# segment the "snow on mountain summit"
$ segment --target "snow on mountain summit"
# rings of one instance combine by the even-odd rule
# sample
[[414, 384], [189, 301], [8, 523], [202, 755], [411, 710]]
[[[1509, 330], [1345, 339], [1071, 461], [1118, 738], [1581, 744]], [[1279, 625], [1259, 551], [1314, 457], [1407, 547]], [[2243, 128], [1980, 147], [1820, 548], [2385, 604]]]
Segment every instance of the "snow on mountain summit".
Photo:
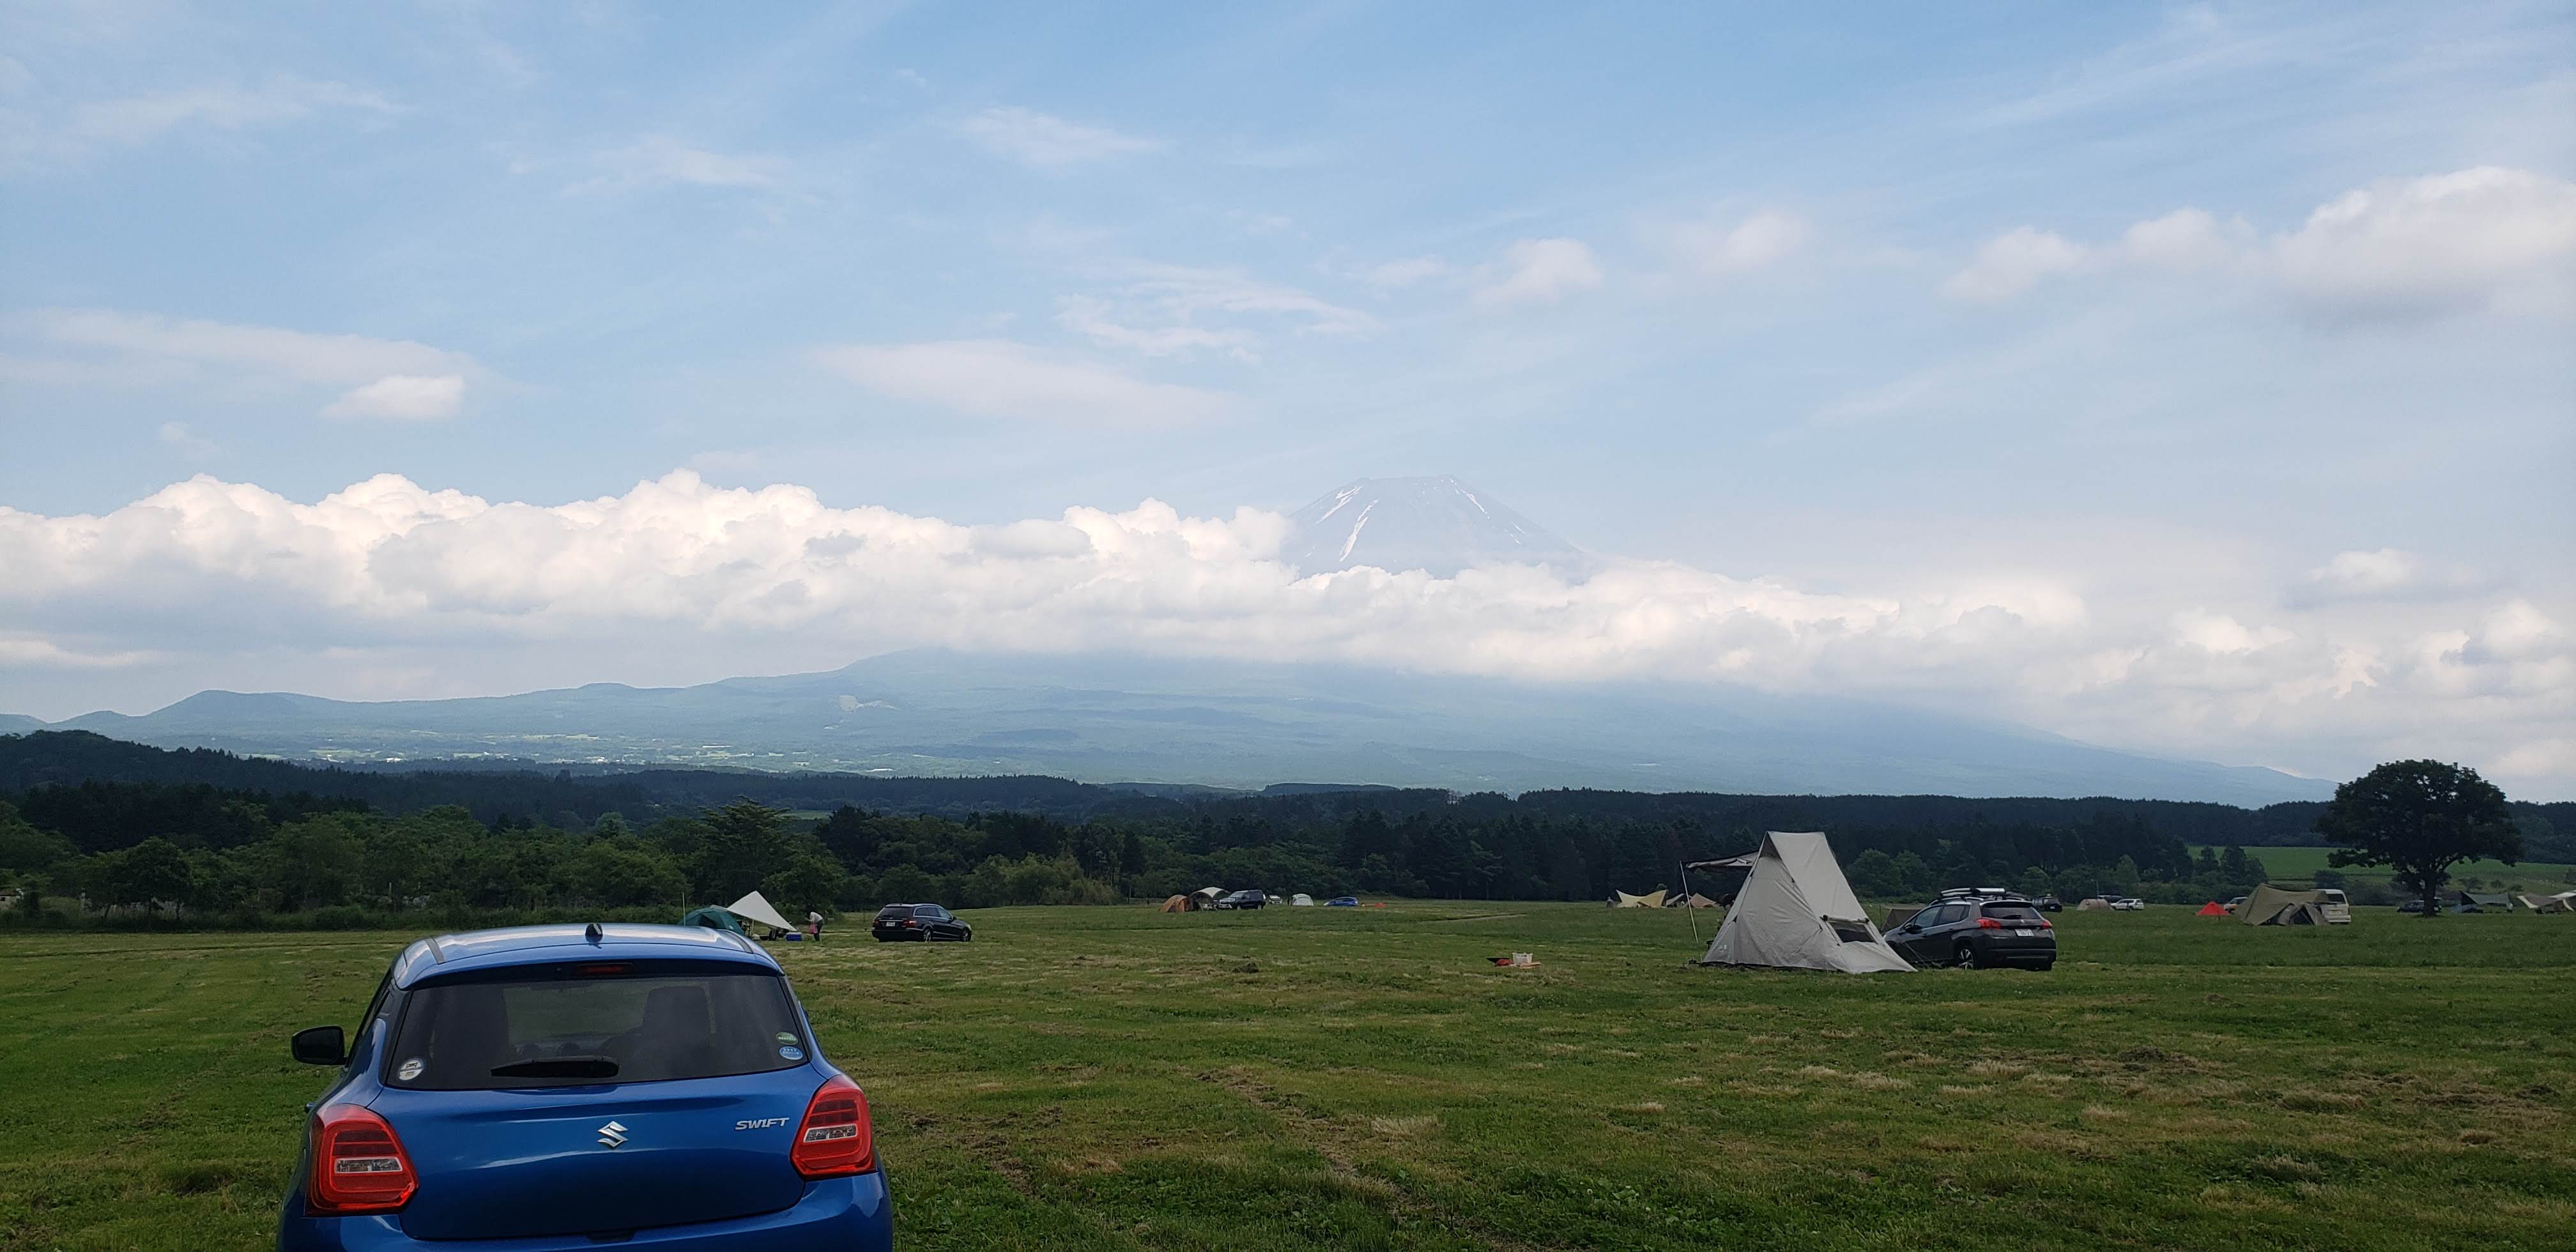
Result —
[[1292, 515], [1293, 529], [1282, 550], [1282, 558], [1307, 573], [1371, 566], [1392, 571], [1420, 569], [1440, 577], [1451, 577], [1464, 568], [1502, 564], [1543, 564], [1570, 571], [1588, 566], [1587, 556], [1499, 502], [1451, 476], [1356, 480], [1321, 497]]

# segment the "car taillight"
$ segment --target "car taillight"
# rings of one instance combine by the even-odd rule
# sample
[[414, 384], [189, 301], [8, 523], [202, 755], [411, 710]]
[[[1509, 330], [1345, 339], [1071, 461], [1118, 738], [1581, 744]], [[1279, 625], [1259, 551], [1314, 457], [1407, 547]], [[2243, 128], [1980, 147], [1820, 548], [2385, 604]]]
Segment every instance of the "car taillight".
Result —
[[864, 1173], [873, 1167], [872, 1129], [866, 1099], [860, 1088], [845, 1075], [836, 1075], [822, 1085], [810, 1100], [791, 1151], [791, 1162], [802, 1176], [811, 1179]]
[[402, 1209], [417, 1189], [417, 1174], [388, 1122], [370, 1111], [355, 1105], [340, 1104], [326, 1107], [315, 1114], [312, 1136], [313, 1171], [307, 1195], [307, 1207], [317, 1214], [336, 1215], [389, 1212]]
[[2053, 923], [2045, 919], [2040, 919], [2037, 923], [2038, 928], [2043, 929], [2053, 929]]
[[904, 926], [910, 928], [918, 928], [921, 923], [917, 920], [908, 919], [903, 922]]

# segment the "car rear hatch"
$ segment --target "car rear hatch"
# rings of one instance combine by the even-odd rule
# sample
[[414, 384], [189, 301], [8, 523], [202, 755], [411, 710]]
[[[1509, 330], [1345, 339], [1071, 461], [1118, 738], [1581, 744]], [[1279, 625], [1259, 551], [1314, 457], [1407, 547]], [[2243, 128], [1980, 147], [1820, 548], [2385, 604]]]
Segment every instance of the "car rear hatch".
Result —
[[2003, 952], [2055, 950], [2055, 939], [2052, 925], [2032, 906], [2022, 903], [1989, 903], [1981, 906], [1979, 927], [1990, 950]]
[[813, 1061], [782, 979], [755, 966], [697, 963], [594, 962], [587, 976], [561, 965], [502, 971], [504, 977], [415, 988], [406, 1004], [386, 1061], [384, 1090], [369, 1106], [392, 1126], [416, 1169], [420, 1188], [400, 1217], [407, 1234], [431, 1240], [597, 1235], [755, 1215], [794, 1206], [806, 1185], [789, 1158], [799, 1119], [826, 1075]]

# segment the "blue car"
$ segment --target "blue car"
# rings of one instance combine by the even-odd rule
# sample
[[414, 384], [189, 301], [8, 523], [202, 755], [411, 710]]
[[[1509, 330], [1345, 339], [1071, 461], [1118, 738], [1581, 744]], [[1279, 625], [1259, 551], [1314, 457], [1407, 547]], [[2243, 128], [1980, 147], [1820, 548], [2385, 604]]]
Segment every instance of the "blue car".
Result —
[[303, 1155], [283, 1204], [277, 1237], [280, 1250], [438, 1249], [442, 1252], [566, 1252], [611, 1246], [641, 1250], [878, 1250], [892, 1247], [891, 1206], [864, 1093], [820, 1055], [808, 1021], [774, 959], [740, 934], [697, 927], [593, 924], [480, 931], [415, 941], [394, 960], [351, 1036], [335, 1025], [300, 1031], [291, 1044], [296, 1060], [339, 1067], [310, 1116]]
[[1359, 902], [1356, 897], [1344, 896], [1331, 899], [1326, 903], [1326, 907], [1359, 907]]

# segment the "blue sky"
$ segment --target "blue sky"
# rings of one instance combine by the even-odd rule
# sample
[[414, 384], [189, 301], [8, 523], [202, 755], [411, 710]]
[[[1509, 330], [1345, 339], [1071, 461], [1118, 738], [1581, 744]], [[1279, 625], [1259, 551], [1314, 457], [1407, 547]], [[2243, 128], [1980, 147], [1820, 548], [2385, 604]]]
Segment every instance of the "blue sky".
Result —
[[[271, 685], [349, 695], [440, 694], [599, 679], [678, 682], [952, 636], [893, 621], [779, 650], [724, 623], [619, 622], [626, 646], [563, 654], [541, 608], [519, 611], [508, 649], [411, 638], [398, 658], [343, 604], [295, 636], [199, 647], [186, 625], [119, 621], [85, 587], [117, 556], [63, 537], [197, 475], [304, 507], [381, 474], [484, 501], [559, 508], [687, 470], [704, 490], [796, 485], [832, 511], [874, 507], [967, 529], [1162, 500], [1186, 518], [1287, 510], [1358, 475], [1455, 473], [1585, 547], [1808, 595], [1907, 605], [1985, 599], [2074, 635], [1992, 643], [1971, 668], [1913, 635], [1905, 662], [1798, 659], [1796, 683], [1976, 707], [2112, 743], [2324, 771], [2402, 749], [2467, 757], [2550, 788], [2574, 786], [2576, 509], [2564, 484], [2576, 462], [2576, 10], [2567, 5], [1657, 7], [1141, 6], [218, 6], [12, 5], [1, 29], [0, 488], [30, 569], [52, 560], [80, 576], [0, 597], [0, 709], [146, 708], [206, 685]], [[2196, 646], [2235, 677], [2120, 677], [2132, 705], [2033, 672]], [[272, 574], [191, 548], [207, 596], [249, 593]], [[1696, 672], [1705, 637], [1637, 662]], [[2379, 712], [2352, 716], [2355, 671]], [[387, 602], [452, 608], [414, 587]], [[2074, 596], [2074, 619], [2026, 603]]]

